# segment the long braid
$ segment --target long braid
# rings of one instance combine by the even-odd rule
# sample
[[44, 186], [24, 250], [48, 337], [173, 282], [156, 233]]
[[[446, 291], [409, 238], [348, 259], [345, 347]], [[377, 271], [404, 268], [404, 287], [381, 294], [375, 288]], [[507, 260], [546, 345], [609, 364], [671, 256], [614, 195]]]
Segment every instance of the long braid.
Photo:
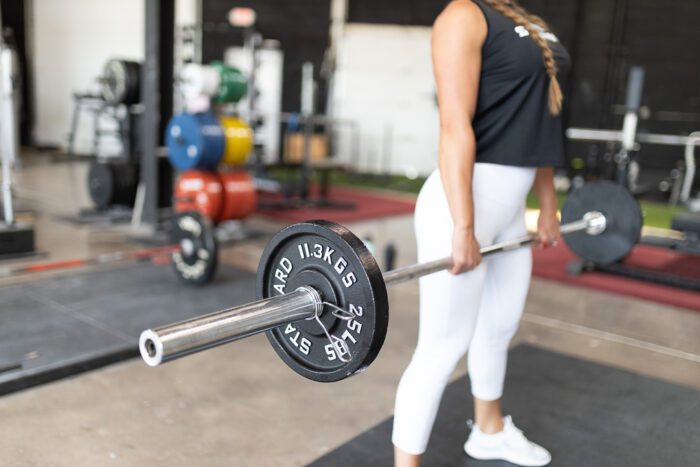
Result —
[[535, 25], [543, 30], [547, 30], [547, 25], [542, 19], [535, 15], [529, 13], [513, 0], [482, 0], [504, 16], [510, 19], [518, 25], [524, 27], [541, 50], [542, 55], [547, 74], [550, 79], [550, 83], [548, 93], [548, 102], [551, 115], [556, 115], [560, 114], [562, 108], [563, 98], [562, 90], [557, 78], [557, 67], [554, 55], [546, 40]]

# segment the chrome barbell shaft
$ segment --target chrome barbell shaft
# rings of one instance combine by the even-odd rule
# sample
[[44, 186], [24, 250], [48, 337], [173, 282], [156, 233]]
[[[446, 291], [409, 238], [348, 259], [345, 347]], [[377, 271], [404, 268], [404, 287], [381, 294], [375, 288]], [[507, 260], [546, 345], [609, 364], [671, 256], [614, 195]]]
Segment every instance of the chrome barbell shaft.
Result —
[[163, 362], [181, 357], [258, 333], [289, 322], [312, 317], [322, 309], [322, 300], [318, 292], [310, 287], [301, 287], [294, 292], [215, 312], [173, 324], [147, 330], [141, 333], [139, 347], [142, 358], [149, 366], [156, 366]]
[[[311, 318], [322, 311], [323, 300], [318, 291], [307, 285], [290, 293], [219, 311], [173, 324], [142, 332], [139, 343], [141, 356], [148, 365], [152, 366], [255, 334], [298, 320]], [[382, 274], [386, 285], [393, 285], [447, 269], [451, 266], [452, 261], [449, 257], [440, 260], [408, 266], [390, 271]], [[605, 230], [605, 218], [601, 213], [589, 212], [581, 220], [560, 226], [560, 230], [563, 235], [575, 232], [586, 231], [594, 236]], [[531, 234], [515, 239], [498, 243], [480, 249], [483, 256], [519, 248], [532, 243], [537, 239], [537, 235]]]

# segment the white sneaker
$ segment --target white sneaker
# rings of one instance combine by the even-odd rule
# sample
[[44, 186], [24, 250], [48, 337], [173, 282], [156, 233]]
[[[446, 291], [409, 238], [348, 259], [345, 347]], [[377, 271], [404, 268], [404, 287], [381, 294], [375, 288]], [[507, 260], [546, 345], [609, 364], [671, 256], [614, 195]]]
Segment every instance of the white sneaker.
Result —
[[521, 466], [532, 467], [544, 466], [550, 463], [551, 455], [546, 449], [528, 440], [519, 428], [515, 426], [510, 416], [503, 418], [504, 426], [503, 431], [493, 434], [483, 433], [476, 424], [473, 425], [471, 433], [464, 446], [464, 450], [470, 457], [480, 460], [504, 460]]

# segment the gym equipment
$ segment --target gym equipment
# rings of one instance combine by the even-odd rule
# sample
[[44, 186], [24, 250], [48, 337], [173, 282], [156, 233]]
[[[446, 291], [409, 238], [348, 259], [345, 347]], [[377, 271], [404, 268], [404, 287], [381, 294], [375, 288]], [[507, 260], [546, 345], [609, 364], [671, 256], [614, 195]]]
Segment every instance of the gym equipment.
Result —
[[221, 163], [230, 166], [240, 166], [246, 163], [249, 155], [253, 147], [253, 132], [250, 126], [242, 120], [238, 118], [226, 116], [222, 116], [219, 120], [223, 129], [225, 140], [225, 148], [223, 157]]
[[693, 253], [693, 254], [700, 255], [700, 213], [683, 213], [675, 216], [672, 220], [672, 229], [682, 232], [684, 241], [675, 245], [675, 248], [681, 250]]
[[203, 285], [212, 281], [218, 265], [218, 248], [213, 226], [206, 218], [195, 212], [185, 212], [176, 214], [173, 220], [171, 234], [172, 242], [179, 247], [172, 254], [172, 266], [177, 277], [183, 282], [190, 285]]
[[[96, 161], [91, 164], [87, 174], [87, 187], [91, 198], [97, 209], [103, 210], [116, 206], [133, 207], [137, 196], [141, 167], [139, 163], [121, 160], [119, 161]], [[158, 157], [158, 208], [165, 208], [171, 206], [171, 201], [173, 186], [173, 175], [172, 168], [165, 157]]]
[[235, 220], [242, 219], [252, 214], [255, 210], [257, 206], [257, 194], [255, 184], [253, 179], [247, 172], [241, 171], [231, 171], [229, 172], [220, 172], [219, 175], [223, 189], [223, 204], [220, 216], [218, 221]]
[[111, 59], [105, 65], [103, 69], [103, 77], [100, 79], [101, 85], [102, 96], [108, 104], [116, 105], [123, 104], [130, 105], [140, 102], [140, 84], [141, 64], [135, 61], [116, 59]]
[[96, 161], [91, 164], [88, 173], [88, 190], [91, 198], [95, 205], [99, 209], [106, 209], [112, 206], [119, 205], [132, 207], [135, 200], [139, 177], [139, 173], [137, 165], [127, 162], [102, 162]]
[[[641, 133], [636, 135], [636, 142], [653, 145], [672, 146], [679, 146], [684, 148], [684, 157], [685, 173], [683, 177], [679, 199], [682, 203], [688, 203], [691, 199], [693, 182], [695, 177], [696, 169], [696, 165], [695, 154], [697, 146], [700, 146], [700, 132], [694, 132], [686, 136], [649, 133]], [[589, 141], [593, 142], [602, 141], [622, 142], [624, 135], [622, 131], [612, 130], [602, 130], [583, 128], [567, 128], [566, 135], [568, 139], [576, 141]]]
[[196, 211], [214, 222], [219, 222], [223, 205], [223, 189], [221, 181], [216, 173], [192, 170], [182, 173], [178, 178], [175, 185], [174, 199], [176, 212]]
[[180, 74], [180, 89], [187, 100], [203, 95], [208, 96], [213, 96], [218, 93], [220, 82], [220, 75], [218, 70], [212, 67], [193, 63], [189, 63], [184, 66]]
[[172, 219], [171, 245], [124, 252], [116, 252], [97, 255], [92, 257], [32, 263], [0, 268], [0, 278], [33, 273], [76, 268], [94, 265], [101, 265], [115, 262], [134, 261], [145, 261], [170, 254], [173, 269], [177, 277], [185, 283], [192, 285], [202, 285], [211, 281], [216, 271], [217, 265], [217, 246], [214, 229], [208, 220], [196, 212], [185, 212], [176, 214]]
[[[273, 347], [288, 366], [301, 375], [316, 381], [329, 382], [341, 380], [361, 371], [371, 363], [381, 348], [388, 324], [388, 303], [386, 287], [450, 268], [452, 262], [450, 258], [400, 268], [383, 274], [363, 242], [343, 226], [328, 221], [309, 221], [287, 227], [274, 236], [263, 252], [258, 270], [257, 283], [258, 301], [143, 332], [140, 338], [140, 351], [145, 362], [152, 366], [266, 330]], [[596, 238], [596, 242], [578, 243], [577, 247], [584, 256], [610, 258], [615, 252], [620, 258], [628, 253], [620, 245], [632, 248], [640, 233], [629, 230], [624, 223], [627, 218], [615, 219], [627, 209], [639, 210], [639, 205], [626, 193], [620, 198], [610, 197], [610, 193], [597, 182], [582, 187], [573, 201], [586, 200], [591, 203], [581, 217], [560, 226], [564, 236], [583, 232]], [[480, 253], [487, 255], [519, 248], [537, 241], [537, 233], [482, 248]], [[578, 205], [576, 201], [567, 211], [574, 212]]]
[[214, 68], [219, 74], [219, 85], [218, 94], [215, 95], [215, 101], [221, 103], [238, 102], [247, 92], [247, 80], [241, 71], [233, 67], [225, 65], [220, 61], [210, 62], [210, 66]]
[[666, 134], [638, 133], [638, 125], [645, 75], [645, 69], [634, 65], [629, 72], [625, 104], [626, 110], [621, 131], [583, 128], [567, 128], [566, 135], [568, 139], [575, 141], [620, 143], [620, 147], [612, 159], [615, 164], [615, 177], [617, 182], [630, 188], [633, 193], [643, 191], [637, 182], [639, 170], [636, 154], [640, 148], [640, 143], [655, 145], [684, 147], [684, 170], [674, 169], [680, 185], [677, 189], [678, 193], [671, 197], [671, 205], [679, 201], [686, 204], [692, 203], [691, 193], [696, 173], [696, 164], [695, 155], [696, 147], [700, 145], [700, 132], [694, 132], [686, 136]]
[[175, 169], [182, 171], [193, 169], [214, 170], [220, 162], [224, 152], [225, 140], [223, 131], [216, 117], [211, 113], [197, 114], [191, 114], [183, 113], [172, 117], [167, 126], [165, 138], [171, 163]]
[[394, 269], [396, 260], [397, 251], [396, 247], [392, 242], [385, 247], [384, 253], [385, 269], [390, 270]]
[[16, 51], [0, 37], [0, 116], [0, 162], [2, 166], [2, 220], [0, 220], [0, 256], [8, 257], [29, 255], [35, 252], [34, 235], [34, 229], [31, 224], [17, 222], [14, 211], [13, 198], [12, 169], [17, 158], [19, 147], [19, 106], [18, 83], [22, 82], [18, 75], [19, 69]]
[[[677, 270], [669, 269], [667, 265], [661, 268], [647, 267], [641, 267], [633, 262], [614, 262], [608, 264], [588, 259], [571, 262], [566, 268], [573, 276], [589, 271], [597, 271], [669, 286], [693, 291], [700, 292], [700, 276], [689, 274], [679, 274]], [[683, 253], [683, 256], [700, 255], [700, 214], [694, 213], [682, 213], [674, 216], [671, 222], [671, 228], [675, 231], [672, 236], [662, 236], [646, 235], [639, 240], [641, 244], [670, 249], [679, 253]], [[629, 222], [635, 222], [632, 218]]]
[[175, 190], [175, 212], [196, 211], [217, 224], [224, 221], [242, 219], [253, 213], [257, 204], [257, 194], [253, 178], [246, 172], [239, 171], [216, 173], [190, 170], [183, 173], [178, 179]]
[[[589, 206], [596, 206], [596, 210], [604, 215], [606, 219], [606, 230], [596, 237], [588, 235], [583, 232], [572, 233], [566, 237], [566, 242], [570, 249], [581, 258], [603, 265], [614, 263], [628, 254], [640, 238], [643, 221], [642, 213], [638, 203], [628, 190], [621, 186], [609, 181], [598, 181], [587, 184], [581, 189], [573, 191], [566, 199], [561, 211], [563, 223], [569, 223], [586, 216]], [[600, 248], [601, 244], [605, 244], [605, 248]]]
[[207, 65], [195, 64], [191, 63], [184, 66], [180, 74], [180, 88], [184, 96], [189, 99], [204, 95], [214, 98], [217, 103], [237, 103], [247, 92], [247, 80], [241, 71], [236, 68], [225, 65], [220, 61], [215, 61]]
[[[298, 161], [288, 162], [289, 150], [294, 145], [285, 143], [282, 161], [277, 164], [267, 165], [268, 168], [281, 169], [290, 174], [290, 180], [284, 183], [284, 199], [279, 201], [269, 201], [264, 204], [265, 209], [285, 210], [314, 207], [336, 209], [355, 209], [355, 202], [334, 199], [330, 198], [331, 176], [333, 172], [347, 170], [346, 165], [330, 158], [312, 161], [312, 151], [313, 141], [324, 141], [313, 130], [319, 127], [324, 128], [324, 133], [329, 134], [335, 131], [338, 121], [321, 115], [309, 115], [293, 113], [283, 113], [280, 118], [287, 128], [283, 131], [283, 139], [292, 138], [287, 141], [298, 141], [300, 145], [301, 156]], [[312, 175], [315, 171], [318, 175], [318, 189], [317, 194], [312, 194]], [[294, 129], [296, 134], [289, 134], [289, 129]], [[295, 138], [298, 133], [301, 139]]]
[[290, 226], [274, 236], [262, 255], [257, 282], [257, 297], [264, 298], [300, 291], [314, 303], [313, 320], [301, 320], [269, 331], [268, 337], [278, 355], [299, 374], [313, 380], [330, 382], [343, 379], [369, 366], [381, 349], [388, 325], [388, 300], [380, 269], [364, 242], [344, 227], [329, 222], [314, 221]]

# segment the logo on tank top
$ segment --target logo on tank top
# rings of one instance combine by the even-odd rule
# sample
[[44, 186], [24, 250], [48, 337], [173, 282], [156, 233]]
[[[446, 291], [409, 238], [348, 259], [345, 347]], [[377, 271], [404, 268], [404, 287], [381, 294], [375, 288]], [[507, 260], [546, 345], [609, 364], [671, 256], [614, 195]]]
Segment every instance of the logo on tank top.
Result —
[[[531, 26], [538, 30], [542, 36], [548, 41], [558, 43], [559, 41], [555, 34], [545, 30], [539, 26], [531, 23]], [[530, 35], [529, 31], [523, 26], [519, 25], [514, 28], [515, 33], [521, 38], [529, 36]]]

